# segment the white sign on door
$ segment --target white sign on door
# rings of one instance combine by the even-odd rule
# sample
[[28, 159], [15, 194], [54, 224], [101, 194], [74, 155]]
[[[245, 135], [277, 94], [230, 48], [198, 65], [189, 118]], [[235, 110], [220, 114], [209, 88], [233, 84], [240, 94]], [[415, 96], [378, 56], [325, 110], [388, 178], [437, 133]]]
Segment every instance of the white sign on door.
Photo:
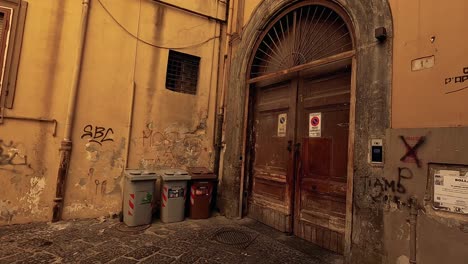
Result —
[[309, 116], [309, 137], [321, 137], [321, 126], [322, 120], [321, 113], [310, 113]]
[[452, 170], [439, 170], [434, 173], [434, 207], [437, 209], [451, 212], [464, 214], [468, 214], [468, 173], [462, 175], [460, 171]]
[[277, 136], [280, 137], [284, 137], [286, 136], [287, 126], [287, 113], [283, 113], [278, 115], [278, 123]]

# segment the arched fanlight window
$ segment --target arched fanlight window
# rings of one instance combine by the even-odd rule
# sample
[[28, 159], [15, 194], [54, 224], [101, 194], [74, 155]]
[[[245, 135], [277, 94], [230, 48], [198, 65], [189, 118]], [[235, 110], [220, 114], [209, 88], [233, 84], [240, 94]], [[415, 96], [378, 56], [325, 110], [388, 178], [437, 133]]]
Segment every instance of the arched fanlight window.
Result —
[[251, 67], [250, 78], [253, 78], [270, 73], [276, 72], [348, 51], [353, 50], [353, 44], [352, 37], [347, 24], [339, 14], [331, 8], [321, 5], [305, 5], [285, 12], [283, 15], [274, 20], [263, 36], [262, 40], [258, 45]]

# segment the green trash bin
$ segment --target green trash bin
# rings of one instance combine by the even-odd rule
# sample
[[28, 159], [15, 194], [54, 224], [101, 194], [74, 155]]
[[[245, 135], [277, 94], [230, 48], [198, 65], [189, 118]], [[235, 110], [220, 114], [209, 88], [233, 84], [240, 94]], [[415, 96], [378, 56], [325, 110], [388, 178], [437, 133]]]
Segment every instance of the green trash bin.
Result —
[[187, 181], [190, 180], [190, 177], [186, 171], [177, 169], [168, 169], [156, 172], [161, 179], [161, 210], [160, 214], [162, 222], [167, 223], [177, 222], [185, 220], [185, 203], [187, 192]]
[[128, 226], [136, 226], [150, 224], [152, 221], [152, 211], [153, 197], [155, 189], [155, 182], [158, 176], [155, 172], [149, 172], [138, 170], [125, 170], [124, 201], [124, 211], [123, 209], [124, 217], [123, 216], [124, 223]]

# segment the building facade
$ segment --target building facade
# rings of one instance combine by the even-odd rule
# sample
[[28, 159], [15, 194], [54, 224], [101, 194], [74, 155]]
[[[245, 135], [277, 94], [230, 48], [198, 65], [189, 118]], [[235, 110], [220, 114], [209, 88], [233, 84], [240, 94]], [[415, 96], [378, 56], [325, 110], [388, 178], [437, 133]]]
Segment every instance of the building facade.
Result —
[[3, 67], [2, 71], [0, 133], [0, 224], [8, 224], [114, 215], [121, 211], [123, 169], [128, 168], [155, 169], [169, 167], [205, 166], [218, 173], [220, 182], [217, 206], [223, 214], [231, 218], [247, 216], [346, 256], [350, 263], [463, 263], [468, 245], [468, 192], [464, 184], [468, 181], [468, 113], [465, 103], [468, 98], [468, 47], [464, 44], [468, 21], [464, 14], [468, 7], [464, 0], [453, 0], [450, 5], [432, 1], [377, 0], [373, 1], [337, 0], [190, 1], [110, 0], [61, 1], [55, 0], [1, 0], [0, 6]]

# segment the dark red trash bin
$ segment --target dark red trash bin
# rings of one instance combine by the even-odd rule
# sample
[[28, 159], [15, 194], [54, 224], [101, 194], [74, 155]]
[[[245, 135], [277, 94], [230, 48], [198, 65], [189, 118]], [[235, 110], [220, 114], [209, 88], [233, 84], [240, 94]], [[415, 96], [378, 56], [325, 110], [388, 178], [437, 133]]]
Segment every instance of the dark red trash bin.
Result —
[[206, 168], [204, 167], [191, 167], [187, 169], [191, 178], [190, 195], [189, 204], [189, 217], [192, 219], [205, 219], [210, 217], [211, 213], [211, 206], [213, 195], [215, 185], [217, 180], [217, 176]]

